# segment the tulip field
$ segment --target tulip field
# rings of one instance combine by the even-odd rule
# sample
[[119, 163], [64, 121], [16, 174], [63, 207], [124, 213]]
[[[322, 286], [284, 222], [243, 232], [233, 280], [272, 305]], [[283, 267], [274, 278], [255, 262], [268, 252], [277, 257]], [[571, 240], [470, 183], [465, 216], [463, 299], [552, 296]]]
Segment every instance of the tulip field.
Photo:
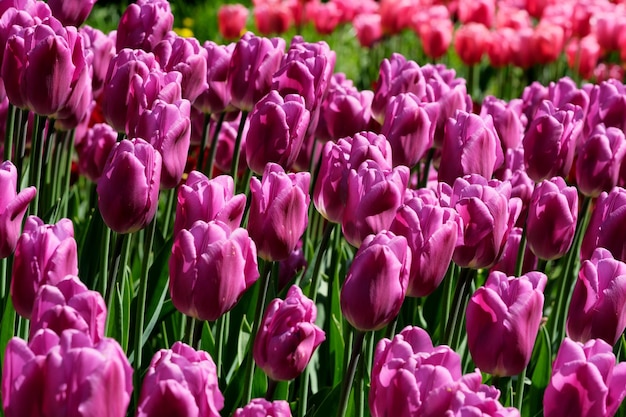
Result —
[[91, 0], [0, 0], [0, 417], [346, 417], [626, 417], [626, 123], [626, 1], [617, 0], [255, 0], [241, 4], [206, 1], [142, 0], [121, 3]]

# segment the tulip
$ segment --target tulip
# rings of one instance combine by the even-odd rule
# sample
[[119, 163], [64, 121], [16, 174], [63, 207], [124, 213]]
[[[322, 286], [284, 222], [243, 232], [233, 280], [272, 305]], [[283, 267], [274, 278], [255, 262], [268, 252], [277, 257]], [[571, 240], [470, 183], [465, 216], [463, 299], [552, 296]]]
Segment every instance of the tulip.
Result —
[[522, 105], [523, 103], [521, 99], [514, 99], [508, 102], [492, 96], [487, 96], [483, 101], [480, 114], [481, 118], [486, 121], [486, 114], [491, 115], [495, 131], [504, 151], [508, 149], [517, 149], [521, 143], [527, 123], [527, 118], [522, 112]]
[[315, 350], [325, 339], [325, 332], [315, 325], [317, 310], [313, 301], [304, 296], [300, 288], [294, 285], [288, 291], [285, 300], [277, 299], [272, 300], [268, 306], [253, 344], [253, 356], [256, 363], [273, 381], [285, 381], [293, 379], [303, 372], [310, 360]]
[[[516, 270], [519, 253], [519, 247], [521, 243], [522, 232], [522, 228], [518, 227], [514, 227], [511, 231], [506, 242], [502, 256], [498, 262], [491, 268], [491, 271], [499, 271], [508, 276], [512, 276], [516, 275]], [[524, 274], [536, 270], [538, 264], [537, 257], [533, 254], [527, 245], [525, 248], [521, 273]]]
[[238, 408], [232, 417], [258, 417], [262, 416], [283, 417], [290, 417], [292, 416], [288, 401], [278, 400], [271, 402], [261, 398], [256, 398], [251, 400], [249, 404], [242, 408]]
[[[529, 123], [535, 118], [535, 114], [540, 106], [544, 106], [544, 100], [549, 100], [549, 88], [536, 81], [524, 88], [521, 99], [522, 99], [522, 110]], [[545, 112], [545, 107], [543, 111]]]
[[256, 255], [256, 247], [244, 228], [230, 229], [226, 224], [218, 220], [208, 222], [198, 221], [188, 230], [183, 228], [176, 236], [172, 249], [172, 255], [169, 262], [170, 278], [170, 293], [174, 306], [184, 314], [202, 320], [214, 321], [234, 307], [244, 293], [259, 277]]
[[110, 152], [117, 142], [117, 132], [109, 125], [105, 123], [99, 123], [89, 128], [85, 136], [76, 143], [75, 148], [78, 155], [78, 163], [80, 172], [86, 176], [91, 181], [96, 183], [102, 174], [106, 162]]
[[515, 34], [510, 45], [511, 51], [511, 58], [512, 64], [523, 69], [528, 69], [538, 64], [539, 54], [535, 54], [535, 49], [532, 49], [530, 46], [534, 47], [535, 35], [535, 30], [531, 27], [524, 27], [514, 32]]
[[469, 300], [466, 315], [466, 326], [470, 353], [475, 364], [484, 372], [499, 376], [510, 376], [519, 374], [529, 363], [543, 313], [544, 297], [543, 293], [547, 280], [546, 275], [540, 272], [531, 272], [518, 278], [514, 277], [507, 277], [504, 273], [496, 271], [490, 273], [484, 286], [477, 289]]
[[78, 29], [85, 43], [84, 49], [91, 52], [93, 59], [91, 66], [93, 72], [91, 78], [93, 95], [94, 99], [98, 99], [103, 91], [105, 79], [108, 70], [109, 64], [115, 55], [115, 41], [112, 36], [108, 35], [97, 29], [88, 26], [84, 26]]
[[58, 19], [64, 26], [80, 26], [87, 18], [97, 0], [49, 0], [48, 3], [54, 17]]
[[278, 271], [278, 287], [282, 292], [282, 289], [286, 288], [288, 284], [292, 282], [299, 273], [306, 268], [308, 264], [303, 252], [302, 243], [302, 239], [298, 244], [295, 250], [291, 252], [288, 258], [279, 262]]
[[109, 156], [97, 185], [98, 205], [104, 221], [107, 226], [118, 233], [130, 233], [144, 228], [154, 217], [158, 205], [159, 185], [161, 174], [161, 155], [151, 145], [142, 139], [124, 140], [116, 143]]
[[135, 3], [129, 4], [121, 17], [117, 28], [116, 43], [116, 50], [120, 51], [125, 48], [138, 49], [142, 49], [149, 52], [173, 29], [174, 18], [169, 4], [167, 0], [139, 0]]
[[218, 28], [221, 35], [226, 39], [238, 39], [244, 32], [249, 12], [245, 6], [241, 4], [225, 4], [220, 7], [217, 14], [218, 22]]
[[489, 30], [483, 23], [467, 23], [456, 30], [454, 41], [454, 46], [455, 50], [465, 65], [474, 65], [480, 62], [488, 47]]
[[529, 247], [538, 258], [549, 260], [560, 258], [568, 251], [573, 241], [577, 223], [578, 211], [578, 192], [575, 187], [566, 185], [565, 181], [560, 177], [556, 177], [549, 180], [543, 181], [535, 187], [530, 203], [528, 217], [526, 225], [527, 229], [527, 238]]
[[515, 30], [509, 27], [500, 27], [493, 31], [492, 31], [488, 40], [486, 53], [489, 59], [491, 66], [498, 68], [501, 68], [513, 62], [512, 50], [517, 34]]
[[18, 193], [15, 191], [18, 180], [18, 175], [16, 167], [9, 161], [5, 161], [0, 164], [0, 259], [6, 258], [14, 252], [20, 233], [23, 218], [30, 203], [33, 199], [37, 191], [34, 186], [28, 187]]
[[611, 80], [592, 86], [589, 93], [589, 108], [584, 133], [589, 136], [597, 126], [602, 123], [607, 127], [616, 127], [623, 131], [626, 129], [626, 122], [623, 115], [626, 110], [626, 87], [622, 82], [615, 80]]
[[[215, 163], [215, 167], [223, 173], [229, 173], [232, 167], [232, 161], [235, 153], [234, 150], [242, 115], [240, 112], [233, 121], [224, 122], [218, 134], [218, 141], [216, 149]], [[237, 175], [242, 176], [247, 168], [247, 159], [246, 144], [247, 132], [249, 128], [249, 118], [246, 117], [242, 131], [241, 144]], [[217, 124], [215, 121], [210, 125], [210, 136], [214, 135]]]
[[593, 71], [597, 64], [602, 52], [597, 39], [594, 34], [589, 34], [580, 39], [574, 38], [568, 43], [565, 49], [566, 56], [569, 67], [575, 70], [582, 78], [587, 79], [591, 78]]
[[226, 110], [230, 103], [231, 96], [227, 83], [228, 68], [230, 64], [231, 56], [235, 46], [234, 44], [224, 45], [219, 45], [207, 40], [202, 46], [207, 52], [206, 58], [207, 60], [207, 70], [206, 75], [208, 88], [197, 97], [193, 104], [197, 109], [204, 113], [220, 113]]
[[601, 193], [597, 200], [591, 216], [590, 220], [583, 238], [580, 255], [582, 260], [590, 259], [594, 250], [599, 247], [609, 250], [615, 259], [626, 262], [626, 242], [623, 237], [626, 232], [625, 228], [626, 224], [626, 190], [620, 187], [616, 187], [609, 192], [605, 192]]
[[67, 275], [78, 275], [77, 249], [72, 222], [68, 219], [61, 219], [56, 225], [48, 225], [36, 216], [29, 216], [26, 221], [23, 232], [17, 243], [14, 258], [11, 283], [11, 295], [13, 304], [17, 313], [26, 318], [30, 319], [36, 294], [41, 286], [46, 284], [55, 285]]
[[564, 108], [568, 103], [580, 107], [586, 117], [590, 102], [589, 92], [585, 89], [579, 88], [575, 81], [568, 77], [564, 77], [556, 81], [549, 84], [547, 91], [547, 98], [558, 108]]
[[444, 162], [440, 165], [438, 179], [452, 185], [456, 178], [471, 174], [478, 174], [486, 178], [491, 178], [495, 169], [502, 164], [504, 159], [499, 138], [495, 130], [491, 116], [487, 115], [485, 119], [475, 114], [457, 111], [455, 119], [448, 119], [445, 129], [442, 151], [442, 158]]
[[179, 341], [174, 343], [171, 349], [162, 349], [153, 356], [142, 385], [136, 417], [153, 417], [165, 415], [219, 417], [219, 411], [224, 407], [224, 398], [219, 389], [216, 366], [209, 354], [203, 351], [198, 351]]
[[30, 336], [31, 340], [39, 330], [46, 328], [51, 330], [61, 337], [63, 330], [72, 329], [78, 330], [88, 335], [93, 343], [97, 344], [104, 338], [107, 310], [105, 302], [99, 292], [89, 290], [76, 276], [68, 275], [53, 286], [48, 284], [40, 286], [34, 302], [31, 319]]
[[572, 165], [578, 137], [582, 131], [583, 115], [580, 108], [569, 104], [560, 109], [555, 108], [552, 102], [546, 100], [541, 103], [532, 120], [523, 139], [524, 153], [524, 158], [529, 177], [537, 182], [559, 175], [564, 176], [568, 175]]
[[462, 241], [460, 218], [455, 210], [434, 205], [426, 204], [417, 195], [406, 198], [403, 204], [397, 211], [389, 230], [394, 233], [405, 237], [411, 250], [412, 258], [407, 295], [415, 297], [427, 296], [437, 288], [445, 276], [449, 264], [458, 241]]
[[122, 417], [126, 414], [133, 388], [132, 383], [132, 369], [120, 345], [114, 339], [104, 338], [94, 345], [87, 335], [72, 329], [66, 330], [59, 336], [46, 328], [37, 332], [29, 344], [15, 337], [10, 340], [6, 348], [2, 379], [3, 405], [6, 417], [36, 416], [51, 417], [59, 417], [87, 415], [97, 417]]
[[288, 7], [285, 3], [273, 2], [275, 3], [262, 3], [255, 5], [253, 12], [256, 26], [261, 34], [265, 36], [273, 34], [281, 34], [286, 32], [292, 24], [293, 17]]
[[409, 281], [409, 275], [411, 264], [411, 251], [405, 238], [388, 231], [382, 231], [377, 234], [367, 236], [358, 250], [349, 269], [340, 294], [340, 300], [342, 313], [348, 322], [357, 329], [363, 331], [376, 330], [380, 329], [389, 323], [397, 316], [405, 297]]
[[570, 416], [593, 417], [600, 416], [607, 417], [614, 416], [626, 394], [626, 363], [615, 364], [616, 359], [609, 344], [599, 339], [593, 339], [583, 344], [575, 342], [566, 337], [562, 342], [552, 366], [552, 376], [543, 398], [543, 410], [545, 417], [561, 417]]
[[273, 90], [256, 104], [250, 116], [250, 125], [247, 133], [246, 144], [246, 156], [249, 169], [258, 174], [262, 174], [268, 162], [277, 163], [287, 170], [292, 166], [299, 152], [304, 140], [304, 136], [309, 124], [310, 114], [306, 107], [303, 99], [300, 95], [292, 94], [281, 97], [277, 91]]
[[221, 175], [210, 180], [203, 174], [197, 171], [193, 171], [189, 174], [186, 182], [180, 186], [178, 192], [174, 230], [174, 237], [182, 229], [190, 229], [198, 219], [207, 222], [218, 220], [225, 223], [232, 231], [240, 226], [246, 202], [245, 194], [234, 195], [234, 185], [233, 178], [228, 175]]
[[329, 2], [325, 3], [319, 2], [311, 2], [306, 7], [308, 20], [312, 21], [317, 33], [324, 35], [329, 35], [333, 33], [342, 20], [342, 12], [335, 2]]
[[310, 176], [309, 172], [291, 173], [287, 174], [279, 165], [272, 163], [267, 163], [261, 182], [255, 176], [250, 180], [251, 202], [248, 223], [248, 228], [251, 237], [255, 242], [261, 259], [274, 261], [286, 259], [296, 247], [308, 224], [308, 208], [310, 201], [309, 190]]
[[601, 339], [613, 346], [619, 339], [626, 327], [626, 264], [613, 258], [610, 252], [603, 248], [597, 248], [593, 253], [591, 259], [583, 261], [574, 290], [568, 313], [567, 324], [567, 334], [572, 340], [584, 343], [592, 339]]
[[354, 18], [353, 23], [357, 39], [362, 47], [370, 48], [383, 37], [380, 14], [359, 14]]
[[257, 102], [270, 91], [273, 75], [278, 69], [284, 54], [285, 42], [282, 38], [275, 38], [269, 39], [256, 36], [248, 31], [237, 43], [231, 57], [228, 73], [227, 84], [231, 94], [231, 104], [238, 109], [250, 111]]
[[421, 40], [425, 55], [430, 58], [434, 59], [438, 59], [446, 54], [452, 42], [454, 26], [448, 15], [445, 17], [435, 17], [431, 20], [426, 21], [416, 29]]

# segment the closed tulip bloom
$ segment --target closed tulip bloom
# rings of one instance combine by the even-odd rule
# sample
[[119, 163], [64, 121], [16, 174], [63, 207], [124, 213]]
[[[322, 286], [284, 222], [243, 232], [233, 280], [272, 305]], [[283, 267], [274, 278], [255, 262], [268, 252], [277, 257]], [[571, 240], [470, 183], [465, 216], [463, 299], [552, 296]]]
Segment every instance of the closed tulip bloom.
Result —
[[566, 105], [558, 110], [550, 101], [544, 100], [539, 106], [531, 122], [523, 139], [524, 153], [524, 158], [529, 177], [537, 182], [559, 175], [564, 176], [568, 175], [573, 162], [577, 139], [582, 131], [583, 115], [581, 109], [570, 104]]
[[353, 23], [357, 39], [362, 47], [370, 48], [383, 37], [381, 15], [374, 13], [370, 14], [359, 14], [354, 18]]
[[138, 124], [134, 132], [135, 136], [145, 139], [160, 153], [162, 162], [160, 184], [162, 189], [170, 189], [176, 187], [182, 178], [185, 168], [189, 151], [191, 131], [190, 104], [188, 100], [184, 99], [172, 103], [168, 103], [162, 100], [156, 100], [150, 109], [143, 112], [139, 117]]
[[88, 17], [94, 5], [97, 0], [49, 0], [48, 3], [54, 17], [58, 19], [64, 26], [80, 26]]
[[555, 177], [550, 180], [543, 181], [535, 187], [531, 198], [526, 226], [527, 230], [527, 239], [529, 247], [538, 258], [549, 260], [560, 258], [568, 251], [573, 241], [578, 215], [578, 191], [574, 186], [567, 186], [562, 177]]
[[249, 169], [258, 174], [262, 174], [267, 163], [271, 162], [276, 163], [287, 169], [291, 167], [296, 159], [304, 141], [304, 136], [309, 125], [310, 115], [301, 96], [296, 94], [289, 94], [282, 98], [277, 91], [273, 90], [256, 104], [250, 116], [250, 123], [246, 140], [246, 156]]
[[23, 232], [17, 243], [13, 265], [11, 284], [11, 295], [13, 304], [17, 313], [26, 318], [30, 319], [36, 294], [41, 286], [48, 284], [55, 285], [67, 275], [78, 275], [77, 249], [72, 222], [68, 219], [61, 219], [56, 225], [48, 225], [36, 216], [29, 216], [26, 221]]
[[246, 202], [245, 194], [234, 195], [234, 185], [233, 178], [228, 175], [221, 175], [209, 180], [202, 172], [192, 171], [188, 176], [186, 182], [180, 186], [178, 192], [174, 230], [174, 237], [181, 229], [190, 229], [198, 219], [207, 222], [218, 220], [224, 223], [233, 230], [240, 226]]
[[411, 93], [401, 93], [391, 99], [386, 111], [381, 133], [386, 136], [391, 146], [394, 166], [403, 165], [410, 167], [415, 166], [431, 147], [433, 144], [437, 110], [434, 105], [423, 105], [418, 97]]
[[137, 0], [137, 2], [129, 4], [121, 17], [117, 28], [116, 45], [117, 52], [125, 48], [138, 49], [142, 49], [149, 52], [173, 29], [174, 19], [168, 0]]
[[80, 172], [88, 178], [92, 182], [96, 183], [102, 174], [106, 162], [110, 153], [117, 141], [117, 132], [109, 125], [105, 123], [97, 123], [89, 129], [84, 137], [77, 141], [75, 148], [78, 155], [78, 163]]
[[219, 411], [224, 407], [224, 398], [219, 389], [216, 366], [210, 355], [203, 351], [197, 351], [182, 342], [175, 342], [171, 349], [162, 349], [153, 356], [143, 381], [136, 417], [154, 417], [166, 415], [187, 416], [219, 417]]
[[109, 64], [115, 55], [115, 41], [113, 37], [104, 33], [98, 29], [93, 28], [85, 25], [80, 28], [79, 31], [85, 43], [85, 50], [91, 51], [93, 59], [91, 64], [92, 72], [91, 83], [92, 81], [92, 90], [94, 99], [99, 98], [103, 90], [106, 75], [108, 70]]
[[423, 45], [425, 55], [429, 57], [429, 58], [438, 59], [446, 54], [452, 42], [454, 29], [454, 26], [449, 17], [436, 17], [432, 20], [426, 21], [424, 24], [418, 27], [418, 33]]
[[218, 28], [221, 35], [226, 39], [238, 39], [244, 32], [249, 12], [245, 6], [237, 3], [238, 4], [227, 4], [220, 6], [217, 14], [218, 22]]
[[591, 86], [589, 93], [589, 106], [585, 129], [584, 130], [585, 134], [589, 135], [595, 128], [598, 124], [602, 123], [607, 127], [616, 127], [623, 131], [626, 127], [626, 122], [623, 115], [626, 110], [626, 86], [621, 82], [617, 80], [610, 80]]
[[[547, 94], [548, 99], [558, 108], [565, 107], [568, 103], [580, 107], [585, 115], [587, 114], [590, 102], [589, 89], [590, 87], [593, 91], [593, 86], [588, 85], [584, 88], [579, 88], [575, 81], [568, 77], [564, 77], [555, 82], [552, 82], [548, 85]], [[583, 127], [583, 135], [586, 132]]]
[[[519, 247], [521, 242], [522, 232], [523, 229], [519, 227], [514, 227], [511, 231], [506, 242], [502, 256], [498, 262], [491, 268], [491, 271], [498, 271], [502, 272], [508, 276], [512, 276], [516, 275], [516, 266], [519, 253]], [[538, 259], [532, 252], [528, 246], [525, 247], [522, 269], [522, 275], [537, 269]]]
[[626, 140], [623, 131], [617, 128], [611, 127], [606, 128], [603, 124], [598, 124], [589, 137], [583, 139], [576, 162], [576, 182], [581, 192], [586, 196], [597, 197], [604, 191], [608, 192], [617, 184], [620, 168], [626, 152]]
[[237, 409], [232, 417], [262, 417], [266, 416], [279, 417], [290, 417], [292, 416], [288, 401], [278, 400], [270, 402], [262, 398], [254, 398], [245, 407]]
[[45, 328], [50, 329], [60, 336], [65, 329], [73, 329], [78, 330], [88, 335], [95, 345], [104, 338], [107, 311], [106, 304], [99, 292], [90, 290], [75, 276], [69, 275], [54, 285], [44, 285], [40, 287], [35, 300], [31, 318], [30, 335], [31, 340], [38, 330]]
[[105, 338], [94, 344], [88, 336], [76, 330], [66, 330], [59, 336], [46, 328], [37, 332], [29, 344], [18, 338], [11, 339], [7, 346], [2, 378], [3, 408], [7, 417], [29, 416], [60, 417], [87, 415], [97, 417], [122, 417], [126, 414], [133, 388], [132, 383], [132, 370], [122, 348], [115, 339]]
[[619, 339], [626, 327], [626, 264], [614, 258], [609, 251], [603, 248], [597, 248], [593, 253], [591, 259], [583, 261], [578, 276], [569, 309], [567, 321], [567, 334], [572, 340], [584, 343], [592, 339], [601, 339], [613, 346]]
[[482, 0], [478, 1], [468, 0], [459, 0], [458, 11], [457, 11], [459, 20], [464, 24], [470, 23], [471, 22], [480, 23], [489, 28], [493, 26], [495, 18], [495, 14], [496, 4], [495, 0]]
[[287, 173], [279, 165], [272, 163], [267, 163], [261, 182], [253, 177], [250, 182], [251, 202], [248, 224], [248, 228], [251, 238], [255, 241], [260, 257], [264, 259], [273, 261], [286, 259], [296, 247], [308, 224], [308, 208], [310, 201], [309, 191], [310, 177], [309, 172]]
[[491, 115], [497, 136], [504, 151], [508, 149], [516, 149], [521, 144], [527, 122], [527, 118], [522, 112], [522, 105], [523, 103], [521, 99], [514, 99], [508, 102], [497, 98], [493, 96], [486, 96], [483, 101], [480, 114], [484, 121], [487, 114]]
[[253, 12], [255, 23], [258, 30], [262, 35], [266, 36], [274, 34], [282, 34], [286, 32], [293, 23], [293, 17], [289, 8], [286, 3], [275, 2], [273, 3], [262, 3], [255, 5]]
[[211, 41], [206, 41], [202, 46], [206, 50], [207, 68], [206, 76], [208, 88], [201, 93], [192, 104], [196, 108], [204, 113], [220, 113], [226, 110], [230, 104], [230, 90], [227, 84], [228, 69], [235, 44], [223, 45], [219, 45]]
[[598, 246], [609, 250], [615, 259], [626, 262], [626, 241], [622, 238], [626, 232], [626, 190], [620, 187], [616, 187], [609, 192], [605, 192], [601, 193], [597, 200], [591, 216], [590, 220], [583, 238], [580, 255], [582, 260], [590, 259], [594, 251]]
[[397, 316], [405, 297], [408, 286], [412, 255], [406, 239], [388, 231], [382, 231], [375, 235], [370, 235], [366, 237], [356, 254], [347, 274], [345, 281], [341, 290], [340, 299], [342, 313], [348, 322], [357, 329], [363, 331], [378, 330], [385, 326]]
[[601, 56], [602, 52], [601, 47], [595, 35], [593, 34], [589, 34], [579, 39], [577, 38], [572, 38], [565, 48], [565, 53], [569, 67], [577, 72], [582, 78], [587, 79], [591, 78], [593, 71], [597, 64]]
[[490, 36], [488, 40], [486, 53], [489, 59], [491, 66], [498, 68], [503, 67], [513, 62], [513, 48], [517, 34], [515, 30], [509, 27], [500, 27], [490, 32]]
[[270, 378], [276, 381], [285, 381], [293, 379], [302, 373], [308, 364], [315, 350], [325, 339], [325, 332], [315, 325], [317, 310], [313, 301], [304, 296], [300, 288], [294, 284], [288, 291], [285, 300], [279, 298], [272, 300], [268, 306], [255, 339], [253, 349], [253, 356], [256, 363]]
[[259, 277], [256, 256], [256, 247], [245, 229], [241, 228], [230, 229], [226, 224], [218, 220], [209, 222], [197, 221], [189, 230], [183, 229], [176, 235], [169, 264], [170, 276], [170, 292], [173, 304], [178, 310], [187, 315], [201, 320], [214, 321], [233, 308], [243, 294]]
[[231, 96], [231, 104], [240, 110], [250, 111], [257, 102], [270, 91], [273, 75], [278, 69], [284, 54], [285, 42], [282, 38], [268, 38], [258, 37], [248, 31], [237, 43], [231, 57], [227, 81]]
[[454, 46], [455, 50], [465, 65], [474, 65], [479, 63], [486, 52], [488, 47], [489, 30], [483, 23], [467, 23], [456, 30], [454, 41]]
[[534, 32], [532, 40], [536, 56], [535, 58], [538, 64], [544, 65], [556, 61], [562, 53], [565, 39], [565, 31], [561, 26], [553, 23], [546, 22], [542, 22], [534, 28]]
[[162, 161], [159, 152], [143, 139], [137, 139], [119, 141], [111, 151], [97, 185], [98, 205], [104, 221], [107, 226], [118, 233], [130, 233], [142, 229], [153, 219], [158, 205], [159, 187]]
[[530, 272], [520, 277], [507, 277], [504, 273], [496, 271], [490, 273], [484, 286], [477, 289], [470, 299], [466, 313], [466, 326], [468, 338], [468, 346], [474, 362], [482, 371], [499, 376], [510, 376], [519, 374], [529, 363], [543, 313], [544, 296], [543, 291], [547, 282], [547, 276], [540, 272]]
[[460, 218], [455, 210], [434, 205], [426, 204], [417, 196], [405, 197], [405, 203], [397, 210], [396, 215], [390, 227], [390, 231], [406, 238], [412, 254], [412, 258], [407, 295], [415, 297], [427, 296], [437, 288], [445, 276], [449, 264], [458, 241], [462, 240], [462, 227]]
[[495, 130], [491, 116], [487, 115], [484, 119], [478, 115], [461, 111], [457, 111], [455, 119], [449, 119], [445, 126], [445, 130], [442, 151], [442, 162], [439, 168], [438, 179], [452, 185], [456, 178], [471, 174], [477, 174], [490, 179], [494, 172], [504, 161], [502, 149], [499, 138]]
[[18, 193], [16, 191], [18, 180], [18, 175], [16, 167], [9, 161], [4, 161], [0, 165], [0, 259], [6, 258], [13, 253], [20, 235], [22, 220], [30, 203], [37, 193], [35, 187], [28, 187]]
[[543, 399], [543, 410], [545, 417], [564, 417], [569, 416], [592, 417], [600, 416], [605, 417], [613, 417], [617, 411], [626, 394], [626, 363], [616, 364], [616, 359], [609, 344], [599, 339], [592, 339], [584, 344], [578, 343], [566, 337], [562, 342], [552, 366], [552, 374]]

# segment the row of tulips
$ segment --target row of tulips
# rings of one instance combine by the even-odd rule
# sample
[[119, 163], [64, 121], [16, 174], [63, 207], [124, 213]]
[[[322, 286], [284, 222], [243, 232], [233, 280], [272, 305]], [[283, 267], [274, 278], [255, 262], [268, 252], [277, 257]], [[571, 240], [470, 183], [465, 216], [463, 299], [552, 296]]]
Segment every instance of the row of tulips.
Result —
[[[350, 414], [380, 416], [546, 415], [614, 416], [626, 394], [625, 367], [615, 359], [625, 353], [626, 299], [623, 228], [626, 85], [616, 79], [580, 87], [567, 77], [545, 86], [534, 82], [515, 101], [486, 97], [477, 113], [464, 79], [443, 65], [421, 65], [396, 53], [381, 61], [375, 91], [360, 90], [333, 66], [338, 58], [325, 42], [310, 43], [296, 36], [286, 50], [286, 40], [245, 34], [234, 44], [201, 43], [172, 33], [173, 16], [166, 0], [141, 0], [128, 6], [115, 33], [106, 35], [67, 16], [87, 16], [92, 2], [65, 2], [61, 9], [33, 0], [1, 2], [2, 79], [7, 98], [0, 208], [1, 287], [2, 401], [6, 416], [109, 415], [292, 415]], [[73, 176], [73, 147], [80, 177]]]

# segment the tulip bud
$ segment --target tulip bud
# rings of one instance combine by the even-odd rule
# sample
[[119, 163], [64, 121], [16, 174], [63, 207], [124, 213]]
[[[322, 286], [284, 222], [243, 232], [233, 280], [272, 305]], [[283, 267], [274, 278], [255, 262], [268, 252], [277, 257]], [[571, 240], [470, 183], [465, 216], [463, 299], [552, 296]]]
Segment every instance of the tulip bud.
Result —
[[48, 3], [54, 17], [58, 19], [64, 26], [80, 26], [87, 18], [97, 0], [49, 0]]
[[488, 47], [488, 40], [490, 36], [489, 30], [483, 23], [468, 23], [458, 28], [455, 34], [454, 45], [455, 50], [465, 65], [476, 65], [480, 62]]
[[590, 135], [597, 126], [602, 123], [607, 127], [616, 127], [623, 131], [626, 129], [626, 121], [623, 116], [626, 106], [626, 87], [620, 80], [610, 80], [593, 86], [592, 85], [589, 94], [589, 104], [588, 113], [586, 119], [586, 125], [584, 131], [586, 135]]
[[271, 402], [261, 398], [256, 398], [251, 400], [251, 402], [244, 407], [236, 410], [233, 417], [258, 417], [262, 416], [283, 417], [290, 417], [292, 416], [288, 401], [278, 400]]
[[209, 354], [203, 351], [197, 351], [182, 342], [175, 342], [171, 349], [162, 349], [153, 356], [142, 385], [136, 417], [179, 416], [190, 416], [219, 417], [219, 411], [224, 407], [224, 398], [219, 389], [216, 366]]
[[136, 49], [142, 49], [149, 52], [173, 29], [174, 18], [169, 4], [167, 0], [139, 0], [135, 3], [130, 3], [121, 17], [117, 28], [116, 45], [117, 52], [125, 48]]
[[306, 368], [315, 350], [325, 339], [325, 332], [315, 325], [317, 310], [313, 301], [304, 296], [300, 288], [294, 285], [289, 289], [285, 300], [277, 299], [272, 300], [268, 306], [254, 341], [253, 354], [256, 364], [272, 379], [277, 381], [294, 379]]
[[84, 25], [79, 30], [85, 44], [84, 49], [91, 52], [93, 59], [91, 66], [93, 74], [91, 78], [93, 95], [94, 99], [98, 99], [103, 91], [105, 79], [108, 70], [109, 64], [115, 55], [115, 40], [110, 36], [97, 29]]
[[35, 187], [29, 187], [17, 193], [15, 190], [18, 182], [18, 175], [16, 167], [9, 161], [5, 161], [0, 164], [0, 259], [6, 258], [14, 252], [20, 233], [22, 221], [28, 207], [37, 192]]
[[468, 338], [468, 346], [474, 363], [484, 372], [500, 376], [510, 376], [519, 374], [529, 363], [543, 313], [544, 297], [543, 293], [547, 280], [546, 274], [538, 272], [531, 272], [518, 278], [508, 277], [503, 273], [497, 271], [489, 274], [485, 285], [477, 289], [470, 299], [466, 314], [466, 326]]
[[251, 237], [255, 242], [261, 258], [272, 261], [286, 259], [295, 248], [305, 230], [308, 223], [308, 208], [310, 201], [309, 191], [310, 177], [309, 172], [292, 173], [286, 174], [280, 165], [268, 162], [261, 181], [254, 177], [250, 181], [251, 203], [248, 222], [248, 228]]
[[224, 112], [230, 104], [231, 97], [227, 82], [228, 69], [230, 64], [231, 56], [236, 44], [223, 45], [219, 45], [207, 40], [202, 46], [206, 50], [207, 70], [206, 75], [208, 88], [200, 94], [192, 104], [195, 107], [204, 113], [208, 113], [215, 114]]
[[66, 275], [78, 275], [77, 249], [72, 222], [68, 219], [61, 219], [56, 225], [48, 225], [36, 216], [29, 216], [26, 221], [23, 232], [17, 243], [14, 259], [11, 283], [11, 295], [13, 304], [17, 313], [26, 318], [30, 319], [36, 294], [41, 286], [46, 284], [55, 285], [61, 281]]
[[161, 172], [161, 155], [151, 145], [142, 139], [125, 140], [117, 143], [111, 151], [97, 185], [98, 205], [104, 221], [110, 228], [118, 233], [130, 233], [144, 228], [153, 218], [157, 210]]
[[91, 181], [96, 183], [102, 174], [106, 162], [110, 153], [117, 141], [117, 132], [109, 125], [105, 123], [98, 123], [88, 129], [87, 133], [81, 140], [76, 143], [75, 148], [78, 155], [78, 163], [80, 172], [86, 176]]
[[359, 14], [353, 19], [353, 24], [359, 44], [363, 47], [370, 48], [383, 37], [381, 21], [381, 15], [374, 13], [369, 13], [367, 14]]
[[590, 220], [583, 238], [580, 255], [582, 260], [589, 259], [596, 248], [601, 247], [609, 250], [615, 259], [626, 262], [626, 242], [623, 237], [626, 232], [626, 190], [620, 187], [616, 187], [608, 193], [603, 192], [598, 198], [592, 213]]
[[223, 4], [219, 9], [217, 14], [218, 22], [218, 28], [221, 35], [226, 39], [238, 39], [244, 32], [249, 12], [245, 6], [241, 4]]
[[409, 280], [409, 274], [412, 256], [406, 238], [399, 236], [387, 231], [382, 231], [377, 234], [366, 237], [356, 254], [347, 274], [340, 296], [341, 309], [344, 316], [350, 324], [359, 330], [365, 331], [381, 329], [396, 317], [404, 300]]

